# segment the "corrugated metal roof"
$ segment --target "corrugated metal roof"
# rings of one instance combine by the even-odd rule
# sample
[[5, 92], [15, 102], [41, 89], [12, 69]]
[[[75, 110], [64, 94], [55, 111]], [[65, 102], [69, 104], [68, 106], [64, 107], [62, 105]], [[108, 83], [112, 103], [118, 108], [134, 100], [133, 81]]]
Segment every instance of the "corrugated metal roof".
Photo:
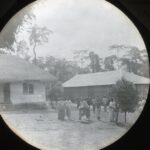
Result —
[[41, 69], [35, 65], [28, 62], [16, 56], [2, 54], [1, 56], [0, 54], [0, 82], [9, 82], [18, 81], [29, 80], [33, 80], [48, 81], [55, 80], [55, 77], [50, 74], [47, 72]]
[[126, 80], [131, 82], [135, 84], [148, 84], [150, 83], [150, 79], [137, 75], [136, 74], [123, 71], [120, 71], [116, 70], [118, 71], [113, 71], [103, 72], [93, 73], [83, 74], [77, 75], [72, 78], [64, 83], [63, 82], [63, 87], [78, 87], [91, 86], [108, 85], [112, 85], [116, 84], [117, 81], [122, 78], [126, 79]]

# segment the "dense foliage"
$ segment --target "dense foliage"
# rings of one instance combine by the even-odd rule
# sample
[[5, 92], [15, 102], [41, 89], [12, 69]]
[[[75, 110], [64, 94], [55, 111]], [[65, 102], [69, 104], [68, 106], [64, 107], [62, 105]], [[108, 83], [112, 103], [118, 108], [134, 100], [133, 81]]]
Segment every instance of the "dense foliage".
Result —
[[137, 105], [138, 101], [138, 97], [137, 93], [138, 93], [136, 89], [132, 83], [127, 81], [124, 79], [120, 80], [119, 80], [113, 88], [112, 91], [113, 89], [112, 93], [114, 93], [114, 96], [118, 103], [122, 111], [127, 112], [133, 112], [135, 109]]
[[133, 83], [127, 81], [124, 79], [117, 81], [116, 85], [114, 86], [113, 87], [111, 92], [111, 96], [116, 100], [117, 104], [119, 104], [119, 108], [125, 113], [125, 123], [126, 121], [126, 113], [129, 112], [134, 112], [136, 107], [137, 107], [138, 101], [139, 101], [137, 91]]

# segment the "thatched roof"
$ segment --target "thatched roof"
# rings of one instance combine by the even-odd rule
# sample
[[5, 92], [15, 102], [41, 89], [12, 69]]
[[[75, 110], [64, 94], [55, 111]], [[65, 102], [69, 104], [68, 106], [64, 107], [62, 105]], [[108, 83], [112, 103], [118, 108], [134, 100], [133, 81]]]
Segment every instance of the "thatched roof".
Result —
[[109, 85], [113, 85], [116, 84], [117, 81], [122, 78], [126, 79], [126, 80], [131, 82], [135, 84], [148, 84], [150, 83], [150, 79], [137, 75], [136, 74], [123, 71], [110, 71], [106, 72], [101, 72], [95, 73], [81, 74], [77, 75], [72, 78], [64, 83], [63, 82], [63, 87], [77, 87], [94, 86]]
[[47, 72], [41, 69], [35, 65], [28, 62], [16, 56], [9, 55], [3, 54], [1, 55], [0, 56], [0, 83], [5, 82], [13, 82], [17, 81], [32, 80], [46, 81], [50, 81], [55, 80], [55, 77], [50, 74]]

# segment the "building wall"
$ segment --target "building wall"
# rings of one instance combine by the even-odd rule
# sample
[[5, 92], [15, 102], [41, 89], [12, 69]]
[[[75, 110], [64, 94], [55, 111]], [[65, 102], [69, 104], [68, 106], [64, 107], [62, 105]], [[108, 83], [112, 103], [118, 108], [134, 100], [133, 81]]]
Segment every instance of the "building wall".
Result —
[[105, 96], [109, 96], [109, 93], [112, 87], [111, 85], [106, 85], [104, 86], [95, 86], [94, 89], [95, 96], [98, 96], [102, 98]]
[[64, 93], [66, 94], [64, 94], [67, 98], [67, 96], [71, 98], [75, 98], [76, 100], [76, 98], [85, 97], [85, 98], [89, 96], [100, 96], [101, 98], [105, 96], [106, 94], [106, 96], [109, 95], [110, 89], [111, 91], [112, 86], [111, 85], [109, 86], [101, 86], [85, 87], [80, 87], [72, 88], [74, 87], [70, 88], [64, 88]]
[[3, 89], [3, 85], [0, 85], [0, 103], [3, 103], [4, 101], [4, 96]]
[[43, 83], [39, 82], [29, 82], [32, 83], [34, 86], [34, 94], [30, 95], [23, 94], [23, 84], [22, 82], [18, 82], [16, 83], [11, 83], [10, 86], [10, 94], [11, 92], [10, 96], [11, 102], [14, 104], [29, 103], [44, 102], [46, 101], [45, 94], [45, 85]]
[[[105, 95], [108, 96], [109, 96], [109, 94], [112, 88], [112, 85], [108, 85], [104, 86], [98, 86], [88, 87], [84, 87], [68, 88], [64, 88], [65, 95], [66, 97], [68, 96], [72, 98], [76, 98], [75, 99], [77, 98], [90, 96], [91, 95], [96, 96], [100, 96], [102, 99]], [[149, 89], [149, 85], [136, 85], [136, 87], [138, 91], [138, 96], [144, 96], [146, 99], [148, 94]]]
[[88, 93], [88, 91], [86, 87], [79, 87], [75, 88], [64, 88], [64, 96], [67, 97], [74, 99], [82, 97], [87, 97]]

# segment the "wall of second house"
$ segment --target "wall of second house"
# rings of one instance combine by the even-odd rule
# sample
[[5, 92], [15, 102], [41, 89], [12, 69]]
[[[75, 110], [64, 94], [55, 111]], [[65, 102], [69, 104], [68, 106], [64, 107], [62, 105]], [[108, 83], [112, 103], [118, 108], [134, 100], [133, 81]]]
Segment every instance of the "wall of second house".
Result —
[[[94, 96], [98, 96], [102, 98], [105, 96], [107, 97], [108, 96], [109, 98], [112, 87], [112, 85], [105, 85], [103, 86], [99, 86], [83, 87], [72, 87], [64, 88], [64, 96], [67, 97], [74, 99], [79, 99], [77, 98], [83, 97], [83, 98], [87, 97], [93, 93]], [[137, 90], [137, 95], [141, 97], [141, 96], [147, 98], [149, 90], [149, 85], [147, 84], [148, 85], [144, 84], [139, 84], [141, 85], [135, 85], [135, 86]]]
[[105, 96], [109, 96], [109, 93], [112, 87], [111, 85], [105, 85], [103, 86], [99, 86], [83, 87], [74, 87], [64, 88], [64, 93], [65, 97], [69, 97], [74, 99], [78, 98], [83, 97], [85, 98], [89, 96], [94, 97], [98, 96], [102, 98]]
[[23, 91], [23, 84], [22, 82], [18, 82], [16, 83], [11, 83], [10, 86], [10, 99], [13, 104], [18, 104], [29, 103], [33, 103], [44, 102], [46, 101], [45, 92], [45, 87], [44, 83], [40, 82], [29, 82], [33, 84], [34, 89], [34, 93], [32, 94], [24, 94]]

